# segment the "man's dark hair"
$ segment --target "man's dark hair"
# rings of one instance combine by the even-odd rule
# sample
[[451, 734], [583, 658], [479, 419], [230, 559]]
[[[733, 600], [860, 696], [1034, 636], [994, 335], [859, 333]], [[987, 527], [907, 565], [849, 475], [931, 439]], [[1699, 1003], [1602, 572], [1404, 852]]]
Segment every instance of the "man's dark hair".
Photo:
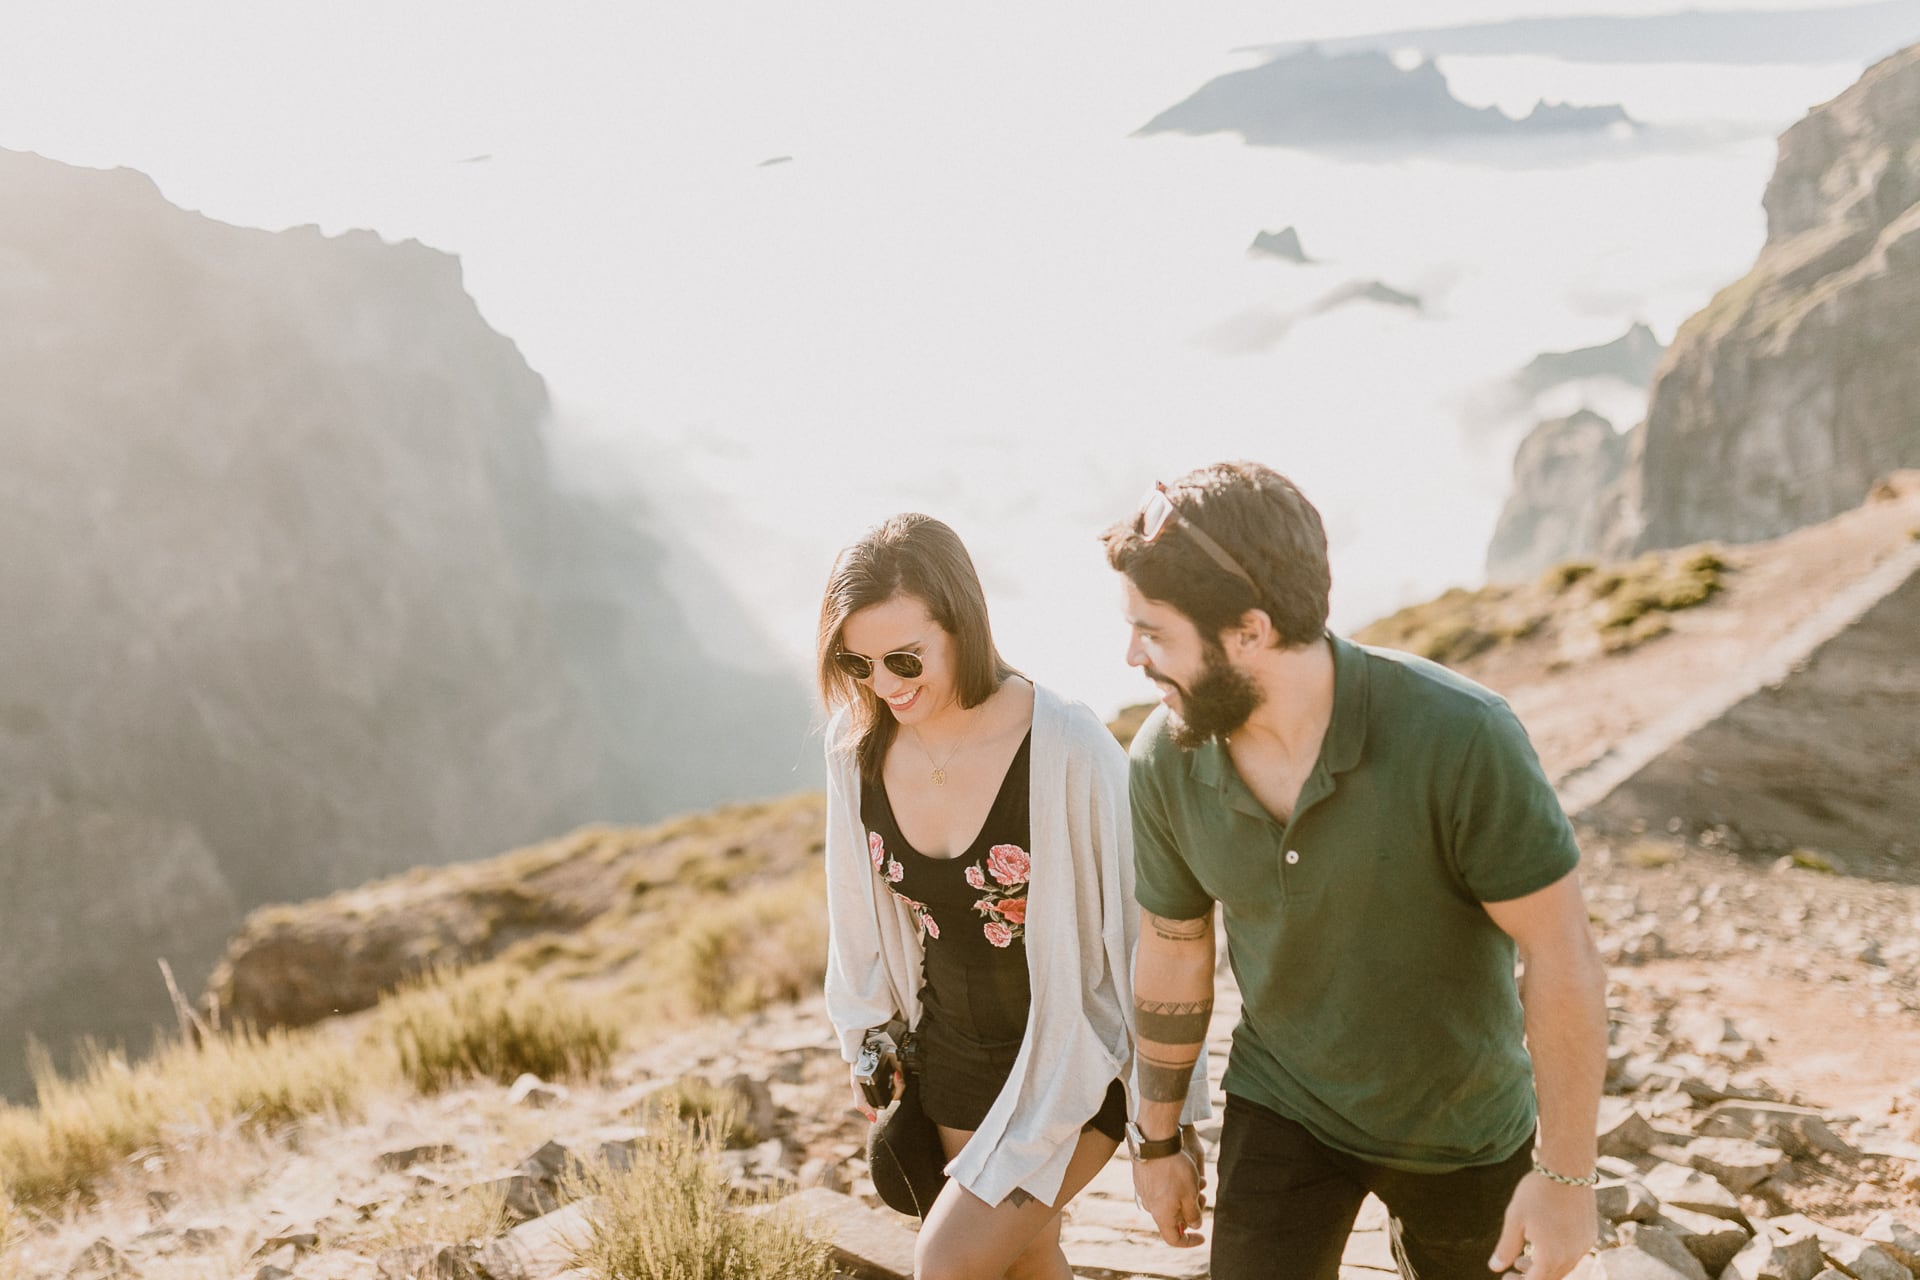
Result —
[[[1330, 584], [1326, 537], [1319, 513], [1289, 480], [1262, 464], [1240, 460], [1199, 467], [1166, 487], [1177, 514], [1151, 543], [1143, 535], [1141, 510], [1102, 534], [1110, 566], [1128, 577], [1144, 597], [1171, 605], [1191, 619], [1208, 640], [1237, 625], [1247, 609], [1259, 608], [1271, 617], [1283, 648], [1314, 642], [1325, 632]], [[1251, 584], [1224, 568], [1182, 527], [1182, 521], [1195, 525], [1222, 546], [1251, 576]]]

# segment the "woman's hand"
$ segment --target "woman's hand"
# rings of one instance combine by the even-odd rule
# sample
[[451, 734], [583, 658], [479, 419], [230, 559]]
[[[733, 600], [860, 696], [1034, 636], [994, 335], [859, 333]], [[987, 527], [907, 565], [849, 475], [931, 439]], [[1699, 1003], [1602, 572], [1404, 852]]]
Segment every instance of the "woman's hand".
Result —
[[[850, 1086], [854, 1096], [855, 1108], [871, 1123], [877, 1122], [877, 1111], [868, 1100], [854, 1067], [849, 1065]], [[891, 1074], [892, 1083], [892, 1100], [897, 1101], [904, 1093], [904, 1079], [894, 1059], [890, 1056], [883, 1064], [882, 1070]]]

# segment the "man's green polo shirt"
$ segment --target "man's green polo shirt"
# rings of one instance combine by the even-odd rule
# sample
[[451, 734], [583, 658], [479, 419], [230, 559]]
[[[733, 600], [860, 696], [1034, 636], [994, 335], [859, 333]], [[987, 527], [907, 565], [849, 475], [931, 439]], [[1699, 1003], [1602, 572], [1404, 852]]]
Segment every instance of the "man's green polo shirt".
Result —
[[1515, 977], [1516, 948], [1480, 905], [1524, 896], [1561, 879], [1579, 860], [1573, 834], [1521, 725], [1499, 696], [1431, 662], [1330, 637], [1336, 667], [1332, 721], [1289, 823], [1275, 820], [1242, 782], [1221, 742], [1186, 752], [1172, 744], [1164, 706], [1148, 719], [1132, 743], [1131, 789], [1138, 901], [1147, 911], [1172, 919], [1197, 919], [1221, 903], [1231, 965], [1244, 999], [1224, 1081], [1225, 1089], [1296, 1121], [1330, 1147], [1399, 1169], [1436, 1172], [1502, 1160], [1533, 1136], [1536, 1108]]

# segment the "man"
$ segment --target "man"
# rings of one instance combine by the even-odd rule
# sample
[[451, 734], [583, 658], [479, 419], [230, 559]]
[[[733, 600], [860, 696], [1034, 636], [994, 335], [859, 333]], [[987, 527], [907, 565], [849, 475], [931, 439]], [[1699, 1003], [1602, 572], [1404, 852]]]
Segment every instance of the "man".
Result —
[[1287, 479], [1256, 463], [1207, 466], [1152, 494], [1141, 510], [1104, 534], [1109, 563], [1125, 576], [1130, 661], [1161, 687], [1163, 700], [1132, 743], [1131, 789], [1141, 933], [1134, 974], [1140, 1101], [1130, 1136], [1137, 1194], [1170, 1244], [1198, 1245], [1202, 1187], [1198, 1164], [1181, 1150], [1178, 1116], [1213, 1008], [1215, 902], [1244, 1004], [1228, 1060], [1211, 1262], [1214, 1280], [1271, 1277], [1333, 1280], [1360, 1204], [1370, 1191], [1387, 1205], [1398, 1264], [1420, 1280], [1481, 1276], [1522, 1264], [1532, 1280], [1559, 1280], [1595, 1243], [1595, 1129], [1605, 1061], [1604, 976], [1589, 933], [1572, 833], [1520, 724], [1499, 696], [1428, 661], [1352, 644], [1325, 631], [1330, 576], [1320, 516]]

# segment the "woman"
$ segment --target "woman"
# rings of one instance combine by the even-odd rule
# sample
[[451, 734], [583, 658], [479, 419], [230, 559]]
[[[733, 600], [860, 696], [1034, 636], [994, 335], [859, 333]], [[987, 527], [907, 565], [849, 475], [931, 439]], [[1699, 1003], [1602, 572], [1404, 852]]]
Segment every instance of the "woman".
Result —
[[[909, 514], [888, 519], [840, 554], [827, 587], [818, 632], [819, 681], [832, 718], [828, 732], [829, 1008], [847, 1061], [855, 1061], [867, 1031], [897, 1019], [913, 1028], [919, 1044], [918, 1102], [937, 1125], [950, 1179], [925, 1216], [916, 1251], [916, 1278], [1069, 1277], [1059, 1242], [1060, 1211], [1112, 1155], [1123, 1134], [1127, 1103], [1120, 1081], [1131, 1065], [1129, 963], [1136, 928], [1124, 753], [1092, 712], [1033, 684], [1002, 661], [990, 636], [986, 603], [970, 558], [951, 528], [927, 516]], [[856, 1082], [857, 1106], [874, 1118]]]

